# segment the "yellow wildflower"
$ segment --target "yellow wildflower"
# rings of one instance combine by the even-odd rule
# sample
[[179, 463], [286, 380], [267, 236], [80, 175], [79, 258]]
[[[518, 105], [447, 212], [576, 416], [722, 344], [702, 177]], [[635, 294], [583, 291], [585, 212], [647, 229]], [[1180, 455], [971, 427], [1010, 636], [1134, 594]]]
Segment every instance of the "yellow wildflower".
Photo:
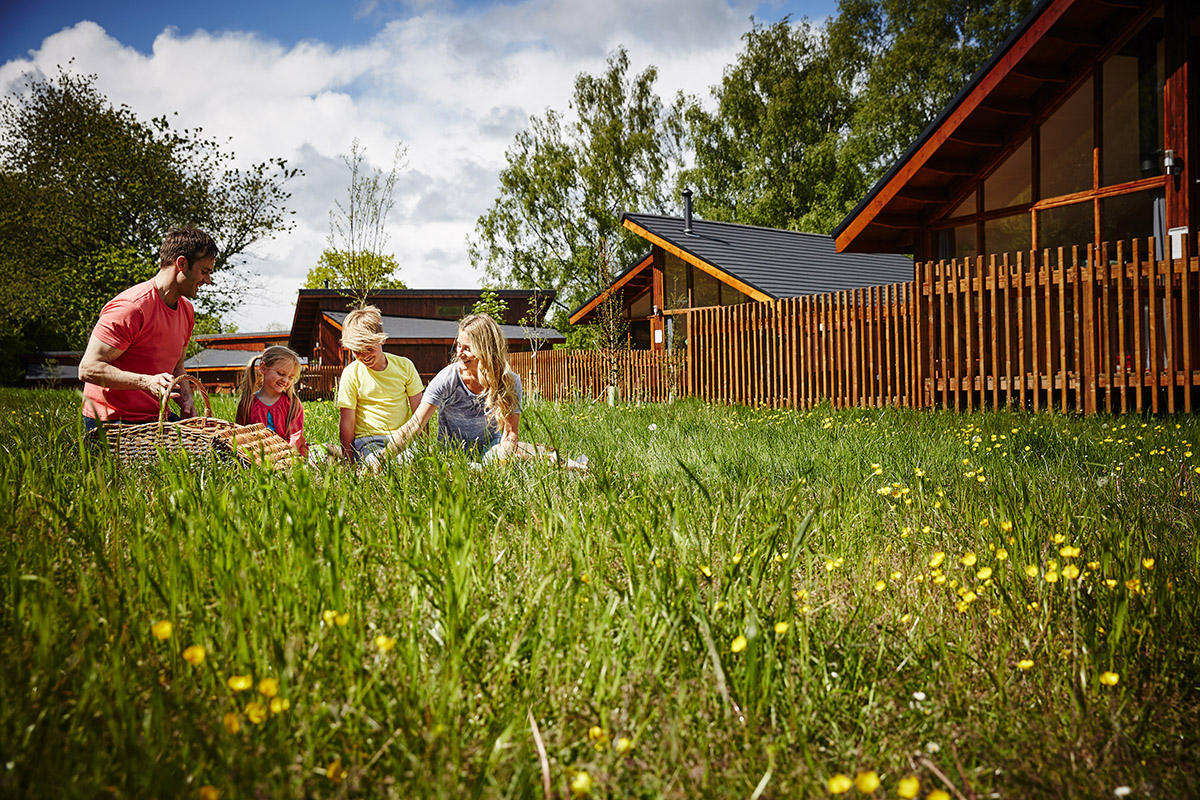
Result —
[[251, 675], [232, 675], [227, 679], [227, 684], [230, 689], [235, 692], [240, 692], [251, 688], [253, 682]]
[[374, 641], [377, 648], [382, 652], [388, 652], [393, 649], [396, 643], [396, 639], [393, 637], [389, 637], [381, 634], [376, 637]]
[[1152, 571], [1154, 567], [1155, 561], [1153, 558], [1143, 558], [1142, 561], [1143, 568], [1148, 571]]
[[205, 785], [200, 788], [199, 795], [200, 800], [219, 800], [220, 792], [213, 785]]
[[991, 577], [993, 571], [991, 567], [984, 566], [976, 574], [977, 580], [986, 580]]
[[204, 647], [200, 645], [191, 645], [183, 651], [182, 656], [188, 663], [198, 667], [204, 660], [206, 656], [206, 651]]
[[860, 772], [856, 775], [854, 782], [855, 787], [860, 793], [869, 794], [875, 791], [880, 785], [880, 780], [876, 772], [872, 771]]
[[333, 625], [337, 612], [330, 610], [326, 610], [322, 612], [322, 618], [323, 622], [327, 625]]
[[1047, 573], [1044, 577], [1045, 581], [1052, 584], [1057, 582], [1059, 577], [1058, 573], [1052, 571]]
[[1017, 667], [1023, 671], [1027, 671], [1034, 666], [1034, 661], [1030, 659], [1023, 659], [1017, 662]]
[[1079, 557], [1081, 551], [1080, 548], [1068, 545], [1066, 545], [1059, 549], [1060, 555], [1065, 558]]
[[946, 791], [939, 789], [934, 789], [926, 796], [926, 800], [950, 800], [950, 796]]
[[570, 784], [570, 790], [572, 795], [577, 797], [591, 795], [593, 788], [593, 781], [588, 772], [580, 770], [572, 778]]
[[344, 627], [348, 624], [350, 617], [349, 612], [337, 614], [334, 619], [336, 625], [340, 627]]
[[1101, 683], [1108, 686], [1115, 686], [1119, 681], [1119, 674], [1111, 671], [1104, 671], [1099, 677], [1100, 684]]
[[828, 789], [831, 794], [842, 794], [848, 791], [854, 785], [849, 777], [841, 773], [839, 773], [828, 779]]
[[747, 645], [747, 640], [745, 636], [739, 635], [732, 641], [731, 650], [735, 654], [744, 651]]
[[1069, 580], [1072, 580], [1078, 577], [1079, 573], [1079, 569], [1073, 565], [1068, 565], [1062, 569], [1062, 573], [1063, 577]]
[[326, 775], [333, 783], [340, 783], [346, 778], [346, 771], [340, 759], [336, 759], [328, 765], [326, 769]]
[[965, 566], [970, 566], [974, 565], [977, 561], [976, 555], [972, 552], [968, 552], [960, 559], [961, 563]]
[[278, 692], [278, 680], [272, 677], [262, 678], [258, 685], [258, 692], [268, 699], [274, 697]]
[[700, 565], [700, 572], [707, 578], [712, 578], [713, 574], [709, 566], [705, 565]]
[[154, 637], [160, 640], [167, 640], [172, 636], [173, 626], [171, 622], [167, 620], [162, 620], [155, 623], [151, 626], [151, 631]]
[[240, 730], [240, 720], [237, 714], [229, 712], [223, 716], [222, 723], [226, 732], [230, 734], [237, 734]]
[[1000, 526], [1003, 532], [1008, 533], [1012, 531], [1013, 525], [1011, 521], [1005, 521], [1001, 522]]
[[249, 721], [256, 725], [262, 724], [265, 720], [267, 716], [267, 709], [263, 704], [256, 700], [248, 702], [245, 707], [244, 711]]
[[285, 698], [277, 697], [272, 697], [269, 705], [271, 713], [277, 715], [282, 713], [290, 708], [290, 701]]
[[1028, 565], [1025, 569], [1026, 575], [1031, 578], [1036, 578], [1039, 573], [1039, 568], [1035, 565]]
[[628, 737], [620, 737], [615, 741], [614, 749], [617, 754], [621, 756], [627, 755], [632, 749], [633, 743]]
[[789, 628], [789, 623], [785, 621], [779, 621], [774, 625], [774, 630], [777, 635], [782, 635], [786, 633]]
[[885, 590], [886, 586], [886, 582], [883, 580], [878, 580], [874, 585], [874, 590], [877, 592], [881, 592]]
[[906, 800], [910, 800], [916, 797], [919, 791], [919, 780], [915, 775], [911, 774], [899, 780], [896, 791], [898, 795]]
[[929, 560], [929, 567], [932, 569], [938, 569], [944, 561], [945, 557], [945, 553], [941, 551], [936, 551]]

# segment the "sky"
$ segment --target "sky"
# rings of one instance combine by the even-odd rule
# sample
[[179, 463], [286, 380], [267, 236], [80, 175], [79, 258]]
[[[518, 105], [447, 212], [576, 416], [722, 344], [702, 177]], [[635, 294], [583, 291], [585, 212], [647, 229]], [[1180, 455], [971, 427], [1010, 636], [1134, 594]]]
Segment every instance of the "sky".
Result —
[[388, 225], [387, 247], [400, 263], [400, 278], [415, 289], [472, 288], [488, 281], [470, 262], [467, 243], [477, 220], [497, 198], [505, 151], [533, 116], [567, 111], [576, 74], [603, 72], [607, 56], [620, 45], [628, 49], [633, 75], [652, 65], [658, 68], [657, 94], [671, 99], [678, 91], [705, 98], [737, 55], [751, 18], [770, 24], [787, 14], [819, 23], [836, 13], [836, 0], [508, 0], [360, 0], [356, 3], [331, 0], [210, 0], [204, 3], [74, 0], [19, 0], [0, 10], [0, 94], [19, 92], [28, 72], [50, 78], [60, 66], [97, 77], [96, 87], [115, 105], [127, 105], [144, 120], [168, 114], [178, 129], [200, 127], [234, 153], [239, 167], [281, 157], [304, 173], [288, 184], [296, 224], [290, 232], [254, 245], [245, 270], [255, 275], [246, 303], [226, 320], [244, 331], [290, 328], [297, 291], [329, 242], [329, 212], [346, 194], [350, 172], [342, 160], [357, 137], [369, 167], [388, 170], [398, 144], [407, 148]]

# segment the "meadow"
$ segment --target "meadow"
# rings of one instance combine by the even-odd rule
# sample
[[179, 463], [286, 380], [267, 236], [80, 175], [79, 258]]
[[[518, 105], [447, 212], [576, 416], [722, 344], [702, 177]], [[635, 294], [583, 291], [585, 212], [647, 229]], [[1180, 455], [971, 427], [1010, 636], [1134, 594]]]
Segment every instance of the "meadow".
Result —
[[[816, 409], [806, 412], [707, 406], [690, 401], [654, 406], [531, 403], [522, 417], [522, 437], [589, 460], [590, 475], [527, 462], [479, 470], [423, 442], [413, 463], [370, 477], [341, 466], [302, 467], [281, 475], [214, 461], [127, 469], [79, 441], [77, 393], [0, 389], [0, 512], [4, 573], [0, 607], [0, 795], [14, 797], [903, 797], [907, 798], [1176, 797], [1200, 795], [1200, 503], [1200, 419]], [[309, 441], [335, 439], [335, 407], [306, 403]], [[232, 400], [215, 398], [215, 415], [232, 419]]]

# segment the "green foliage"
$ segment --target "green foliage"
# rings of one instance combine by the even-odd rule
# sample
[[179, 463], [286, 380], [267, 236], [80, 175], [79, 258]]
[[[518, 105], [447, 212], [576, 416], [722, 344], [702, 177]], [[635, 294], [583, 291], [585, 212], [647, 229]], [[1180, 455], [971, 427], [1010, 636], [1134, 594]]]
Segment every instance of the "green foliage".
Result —
[[327, 249], [321, 255], [317, 265], [307, 273], [303, 288], [310, 289], [326, 288], [341, 289], [357, 297], [357, 292], [352, 288], [357, 276], [371, 285], [372, 289], [404, 289], [408, 288], [396, 274], [400, 268], [394, 256], [361, 251], [353, 257], [346, 252]]
[[507, 307], [507, 302], [498, 296], [497, 291], [492, 288], [485, 287], [482, 291], [479, 299], [475, 304], [472, 310], [473, 314], [487, 314], [499, 323], [504, 324]]
[[[224, 797], [543, 797], [535, 721], [555, 797], [585, 770], [598, 797], [748, 797], [824, 797], [830, 776], [877, 770], [887, 797], [913, 772], [925, 797], [935, 788], [966, 797], [1104, 797], [1123, 784], [1142, 796], [1189, 797], [1200, 780], [1200, 653], [1198, 420], [820, 409], [798, 412], [678, 402], [667, 407], [532, 403], [522, 415], [521, 439], [553, 443], [562, 456], [590, 456], [587, 477], [531, 462], [472, 470], [465, 459], [422, 441], [412, 462], [374, 477], [333, 465], [277, 475], [216, 462], [129, 470], [76, 441], [79, 398], [72, 392], [3, 391], [0, 395], [0, 725], [6, 748], [0, 795], [182, 797], [214, 785]], [[309, 441], [334, 441], [339, 413], [329, 401], [305, 405]], [[236, 399], [216, 397], [214, 415], [230, 419]], [[183, 657], [192, 644], [207, 651], [199, 666]], [[172, 622], [170, 639], [155, 638], [153, 624]], [[250, 689], [230, 688], [233, 675], [250, 676]]]
[[727, 68], [721, 84], [711, 90], [716, 107], [711, 110], [695, 99], [687, 106], [687, 140], [695, 155], [693, 167], [681, 175], [681, 184], [696, 188], [695, 213], [709, 219], [822, 233], [828, 232], [861, 197], [866, 188], [861, 172], [852, 164], [844, 163], [844, 137], [855, 102], [849, 87], [838, 80], [821, 29], [814, 29], [805, 21], [794, 23], [787, 17], [770, 26], [755, 22], [743, 39], [745, 46], [735, 63]]
[[160, 240], [171, 225], [194, 224], [212, 233], [220, 248], [215, 286], [203, 290], [197, 303], [198, 315], [218, 318], [237, 305], [248, 284], [245, 280], [225, 280], [244, 260], [244, 254], [253, 243], [291, 228], [284, 205], [290, 196], [282, 187], [299, 172], [278, 158], [244, 170], [231, 167], [234, 156], [197, 129], [176, 132], [165, 115], [143, 123], [127, 106], [114, 107], [95, 89], [95, 76], [80, 76], [62, 69], [54, 79], [30, 78], [24, 91], [5, 99], [0, 111], [0, 239], [0, 337], [22, 349], [82, 349], [102, 304], [132, 283], [154, 274]]
[[627, 210], [662, 210], [671, 205], [667, 196], [678, 161], [679, 109], [665, 107], [653, 90], [657, 72], [653, 66], [630, 78], [628, 53], [622, 47], [609, 56], [607, 70], [600, 76], [581, 74], [576, 78], [570, 118], [550, 108], [544, 116], [531, 118], [529, 128], [519, 134], [506, 153], [507, 165], [500, 174], [500, 196], [477, 222], [475, 235], [469, 243], [472, 263], [509, 287], [554, 289], [559, 304], [569, 309], [597, 290], [597, 249], [602, 239], [611, 242], [613, 260], [624, 265], [645, 251], [646, 243], [620, 226], [620, 215]]
[[[341, 157], [350, 171], [346, 205], [337, 200], [330, 216], [329, 248], [323, 252], [317, 269], [325, 268], [336, 277], [330, 284], [341, 289], [358, 305], [365, 304], [372, 289], [406, 287], [395, 274], [399, 267], [393, 255], [385, 254], [387, 239], [386, 220], [395, 203], [394, 190], [399, 171], [407, 166], [405, 145], [398, 143], [393, 155], [392, 165], [388, 173], [365, 167], [365, 152], [356, 137], [352, 144], [350, 155]], [[319, 280], [323, 286], [325, 275], [316, 276], [311, 270], [306, 283]]]
[[854, 87], [856, 97], [846, 145], [849, 159], [861, 165], [867, 186], [880, 177], [908, 148], [1032, 9], [1032, 0], [840, 0], [838, 14], [829, 27], [829, 54], [842, 84]]

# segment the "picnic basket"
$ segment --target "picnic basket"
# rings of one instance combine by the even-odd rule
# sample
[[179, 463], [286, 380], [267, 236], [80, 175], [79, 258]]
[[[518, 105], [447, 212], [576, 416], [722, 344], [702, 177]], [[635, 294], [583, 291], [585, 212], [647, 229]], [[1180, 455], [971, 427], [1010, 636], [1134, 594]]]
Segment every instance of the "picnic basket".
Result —
[[[163, 394], [160, 404], [159, 417], [156, 422], [133, 425], [116, 425], [108, 427], [107, 438], [110, 451], [125, 465], [143, 465], [157, 461], [162, 453], [182, 453], [190, 459], [207, 459], [213, 454], [231, 456], [243, 465], [264, 464], [277, 468], [290, 466], [300, 455], [284, 440], [271, 430], [258, 423], [242, 426], [212, 416], [211, 405], [207, 392], [199, 380], [187, 373], [176, 377]], [[203, 401], [203, 416], [172, 422], [166, 421], [169, 395], [181, 382], [189, 382]]]

